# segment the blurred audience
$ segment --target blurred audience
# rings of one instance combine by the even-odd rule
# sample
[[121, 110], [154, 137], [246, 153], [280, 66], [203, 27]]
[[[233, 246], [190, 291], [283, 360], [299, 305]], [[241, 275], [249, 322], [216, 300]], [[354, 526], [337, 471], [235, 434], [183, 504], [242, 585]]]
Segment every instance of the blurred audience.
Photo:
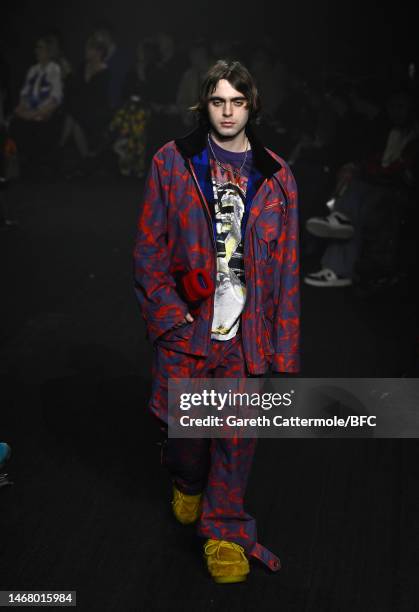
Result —
[[107, 96], [109, 81], [109, 73], [105, 61], [107, 48], [102, 39], [92, 36], [87, 40], [85, 48], [85, 61], [83, 67], [75, 77], [72, 89], [69, 93], [66, 105], [67, 114], [60, 144], [64, 146], [71, 140], [75, 143], [80, 157], [84, 160], [97, 154], [103, 145], [107, 128], [111, 115]]
[[356, 274], [367, 267], [369, 273], [384, 278], [397, 274], [400, 251], [397, 247], [400, 239], [401, 221], [411, 214], [418, 178], [419, 142], [419, 126], [414, 110], [413, 98], [407, 92], [400, 92], [388, 98], [387, 111], [391, 124], [384, 149], [379, 155], [370, 155], [366, 160], [359, 159], [342, 167], [337, 176], [336, 186], [331, 201], [334, 211], [326, 217], [314, 217], [307, 220], [306, 227], [309, 232], [318, 237], [332, 239], [321, 259], [322, 268], [318, 271], [307, 275], [304, 280], [307, 284], [318, 287], [342, 287], [351, 285]]
[[285, 69], [281, 62], [265, 47], [257, 47], [254, 52], [249, 65], [249, 69], [256, 81], [262, 99], [264, 104], [263, 111], [265, 119], [270, 123], [274, 121], [278, 113], [279, 107], [285, 96], [286, 91], [285, 80]]
[[[188, 109], [196, 103], [202, 78], [211, 63], [223, 57], [237, 58], [244, 62], [255, 76], [263, 101], [262, 117], [257, 129], [268, 146], [279, 152], [291, 165], [299, 186], [301, 241], [303, 256], [319, 255], [324, 243], [318, 237], [331, 239], [321, 257], [321, 269], [305, 276], [305, 282], [318, 287], [348, 286], [359, 279], [362, 267], [374, 251], [376, 260], [385, 239], [395, 246], [400, 244], [400, 224], [410, 213], [416, 191], [419, 131], [413, 100], [417, 93], [416, 64], [383, 60], [383, 65], [366, 67], [363, 75], [355, 76], [347, 56], [340, 64], [337, 57], [316, 74], [290, 69], [277, 40], [267, 36], [248, 47], [230, 37], [212, 36], [210, 40], [200, 39], [188, 44], [178, 44], [168, 32], [151, 33], [138, 43], [133, 64], [127, 51], [118, 45], [111, 23], [101, 23], [92, 28], [85, 49], [85, 62], [78, 72], [64, 53], [59, 31], [52, 31], [38, 40], [36, 48], [37, 63], [28, 71], [15, 112], [3, 111], [1, 138], [11, 152], [15, 141], [23, 164], [30, 167], [33, 160], [45, 159], [61, 145], [73, 143], [77, 154], [77, 170], [69, 175], [89, 173], [108, 157], [98, 154], [110, 152], [120, 175], [143, 178], [150, 156], [167, 141], [194, 127], [194, 117]], [[381, 259], [395, 262], [401, 255], [393, 245]], [[384, 103], [390, 87], [397, 87], [399, 92]], [[2, 73], [0, 98], [5, 96]], [[324, 216], [324, 200], [328, 200], [328, 214]]]
[[45, 161], [57, 145], [63, 118], [59, 110], [63, 97], [63, 88], [60, 66], [53, 60], [55, 45], [55, 40], [50, 37], [42, 37], [36, 42], [35, 51], [37, 62], [28, 71], [20, 95], [19, 103], [14, 111], [14, 115], [10, 127], [10, 132], [18, 147], [20, 163], [28, 170], [32, 168], [35, 160]]
[[192, 128], [195, 122], [194, 114], [188, 110], [198, 100], [200, 85], [204, 76], [210, 65], [210, 59], [206, 43], [202, 40], [197, 40], [190, 46], [188, 55], [189, 63], [189, 67], [184, 71], [179, 83], [177, 90], [176, 102], [183, 125], [183, 130], [186, 128]]
[[373, 151], [382, 150], [389, 125], [388, 118], [368, 85], [362, 82], [358, 83], [346, 80], [342, 82], [341, 77], [338, 83], [325, 88], [325, 100], [335, 116], [335, 134], [329, 164], [332, 172], [336, 172], [342, 165], [355, 159], [363, 159]]
[[130, 69], [131, 61], [128, 52], [117, 44], [114, 31], [111, 25], [105, 22], [97, 25], [93, 30], [91, 38], [104, 44], [105, 54], [103, 60], [107, 67], [109, 76], [107, 94], [107, 103], [112, 111], [116, 110], [123, 102], [123, 87], [128, 73]]
[[149, 129], [151, 142], [158, 148], [166, 142], [168, 138], [176, 137], [183, 131], [179, 119], [179, 111], [176, 98], [178, 86], [181, 78], [185, 61], [176, 50], [174, 38], [161, 31], [156, 37], [152, 37], [148, 42], [155, 47], [154, 61], [149, 63], [147, 76], [149, 100], [152, 112]]
[[137, 45], [134, 64], [127, 75], [123, 87], [123, 97], [124, 101], [128, 99], [133, 95], [140, 97], [144, 104], [150, 107], [150, 76], [156, 66], [158, 59], [158, 46], [150, 39], [140, 40]]
[[151, 104], [150, 81], [149, 77], [157, 63], [158, 51], [157, 45], [151, 39], [139, 41], [137, 48], [135, 65], [126, 78], [123, 89], [123, 98], [125, 102], [116, 112], [110, 123], [110, 132], [113, 150], [117, 156], [119, 173], [123, 176], [133, 176], [139, 178], [144, 177], [146, 162], [146, 148], [150, 130]]
[[65, 55], [63, 48], [62, 40], [60, 32], [57, 30], [53, 30], [47, 35], [50, 41], [51, 47], [51, 53], [52, 59], [55, 63], [59, 65], [61, 72], [61, 76], [63, 84], [64, 90], [66, 83], [73, 73], [73, 68], [69, 60]]

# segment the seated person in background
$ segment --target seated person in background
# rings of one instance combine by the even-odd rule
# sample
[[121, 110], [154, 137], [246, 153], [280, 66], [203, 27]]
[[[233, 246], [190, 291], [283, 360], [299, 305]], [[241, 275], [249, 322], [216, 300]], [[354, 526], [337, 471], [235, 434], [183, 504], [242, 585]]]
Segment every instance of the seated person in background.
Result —
[[344, 287], [352, 284], [356, 264], [360, 254], [363, 241], [363, 230], [367, 216], [382, 199], [391, 199], [395, 189], [409, 190], [415, 181], [419, 135], [419, 124], [414, 114], [413, 101], [407, 93], [401, 92], [392, 96], [388, 101], [387, 109], [392, 125], [382, 154], [363, 163], [345, 165], [338, 174], [332, 213], [326, 217], [311, 217], [306, 224], [306, 229], [315, 236], [332, 239], [325, 251], [321, 261], [322, 267], [320, 271], [309, 274], [304, 278], [306, 284], [319, 287]]
[[124, 176], [134, 176], [140, 179], [144, 176], [150, 113], [149, 76], [149, 71], [154, 69], [154, 51], [155, 46], [146, 41], [142, 41], [137, 45], [136, 62], [126, 79], [123, 90], [125, 102], [115, 113], [110, 123], [110, 132], [113, 142], [113, 149], [117, 156], [120, 173]]
[[26, 76], [24, 84], [20, 94], [20, 99], [14, 113], [10, 128], [10, 134], [17, 144], [20, 161], [29, 165], [36, 159], [44, 158], [58, 142], [63, 117], [57, 111], [62, 102], [63, 94], [61, 73], [59, 65], [52, 60], [54, 41], [49, 37], [43, 37], [37, 41], [35, 49], [37, 63], [30, 68]]
[[103, 60], [108, 70], [107, 100], [107, 104], [113, 112], [118, 109], [123, 102], [123, 87], [131, 65], [132, 60], [129, 53], [118, 45], [111, 24], [104, 22], [95, 27], [90, 38], [102, 42], [106, 50]]
[[79, 154], [83, 160], [96, 155], [103, 143], [104, 136], [110, 119], [110, 110], [107, 102], [108, 80], [108, 70], [104, 60], [107, 50], [103, 42], [91, 36], [87, 41], [85, 49], [85, 62], [80, 74], [76, 78], [66, 106], [68, 113], [60, 143], [63, 147], [69, 140], [73, 139]]
[[139, 96], [145, 104], [149, 102], [149, 73], [154, 67], [155, 63], [154, 58], [156, 54], [156, 45], [150, 45], [149, 41], [140, 40], [137, 45], [136, 50], [135, 61], [131, 69], [127, 75], [123, 87], [123, 99], [125, 103], [131, 96]]

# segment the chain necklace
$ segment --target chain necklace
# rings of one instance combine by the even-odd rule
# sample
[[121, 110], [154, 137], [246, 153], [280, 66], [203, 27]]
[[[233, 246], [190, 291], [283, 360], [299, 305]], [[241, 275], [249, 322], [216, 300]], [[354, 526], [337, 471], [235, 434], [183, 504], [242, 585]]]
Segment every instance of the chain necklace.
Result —
[[[247, 158], [249, 142], [248, 138], [247, 137], [246, 149], [243, 161], [239, 169], [231, 168], [232, 171], [235, 175], [240, 177], [242, 171], [245, 165]], [[211, 144], [210, 136], [208, 133], [208, 143], [213, 156], [215, 161], [220, 168], [226, 172], [230, 171], [229, 170], [229, 169], [224, 166], [217, 158], [215, 154], [214, 150]]]

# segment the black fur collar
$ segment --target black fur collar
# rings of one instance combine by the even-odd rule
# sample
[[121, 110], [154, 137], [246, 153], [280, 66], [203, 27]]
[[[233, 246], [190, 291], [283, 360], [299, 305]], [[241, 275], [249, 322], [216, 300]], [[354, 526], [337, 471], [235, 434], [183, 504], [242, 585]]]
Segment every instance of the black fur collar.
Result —
[[[252, 128], [248, 125], [246, 128], [246, 133], [251, 144], [254, 163], [256, 167], [262, 174], [265, 178], [269, 178], [275, 173], [281, 169], [281, 164], [274, 159], [267, 151], [254, 132]], [[182, 155], [186, 158], [190, 158], [204, 149], [207, 142], [207, 130], [201, 126], [199, 126], [183, 137], [175, 139], [175, 143]]]

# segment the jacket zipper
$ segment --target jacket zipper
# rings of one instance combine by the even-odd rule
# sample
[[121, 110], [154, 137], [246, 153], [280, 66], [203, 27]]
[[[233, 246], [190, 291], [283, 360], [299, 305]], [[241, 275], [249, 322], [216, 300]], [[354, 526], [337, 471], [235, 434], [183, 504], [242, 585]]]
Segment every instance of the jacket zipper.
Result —
[[[247, 226], [246, 228], [244, 240], [250, 240], [249, 246], [251, 262], [254, 268], [253, 273], [255, 279], [256, 277], [256, 262], [253, 245], [253, 242], [251, 238], [251, 233], [253, 229], [253, 225], [248, 232]], [[247, 348], [246, 335], [242, 332], [242, 339], [244, 351], [244, 356], [247, 367], [250, 372], [250, 365], [247, 360], [246, 356], [248, 353]], [[257, 191], [249, 205], [251, 207], [253, 202], [267, 181], [267, 179], [265, 178]], [[247, 276], [245, 273], [246, 283], [247, 285]], [[246, 302], [245, 309], [247, 305], [247, 299]], [[243, 309], [242, 316], [244, 312]], [[250, 355], [250, 349], [249, 352]]]
[[[216, 258], [217, 252], [216, 247], [216, 243], [214, 237], [212, 217], [211, 215], [209, 206], [203, 194], [198, 181], [194, 170], [192, 164], [190, 160], [188, 160], [189, 169], [195, 183], [199, 195], [204, 208], [210, 232], [211, 241], [214, 248], [214, 254], [215, 254], [213, 266], [214, 286], [216, 285], [217, 269]], [[207, 348], [210, 344], [211, 338], [212, 318], [210, 323], [207, 341]], [[211, 296], [211, 314], [213, 317], [214, 303], [214, 292]]]

